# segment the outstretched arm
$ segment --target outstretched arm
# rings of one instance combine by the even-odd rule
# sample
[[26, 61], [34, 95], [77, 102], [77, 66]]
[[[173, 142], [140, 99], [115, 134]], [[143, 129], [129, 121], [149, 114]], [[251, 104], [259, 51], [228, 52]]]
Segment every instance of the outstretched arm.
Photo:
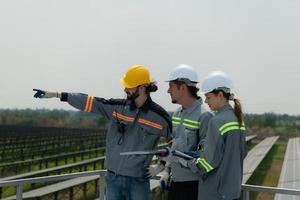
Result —
[[124, 100], [120, 99], [121, 100], [113, 99], [107, 100], [105, 99], [87, 95], [88, 94], [76, 93], [56, 92], [52, 92], [40, 89], [34, 89], [32, 90], [36, 92], [34, 95], [35, 98], [58, 98], [62, 101], [67, 102], [73, 107], [83, 111], [86, 112], [90, 112], [100, 114], [104, 117], [108, 119], [112, 118], [113, 112], [117, 110], [117, 106], [124, 106]]

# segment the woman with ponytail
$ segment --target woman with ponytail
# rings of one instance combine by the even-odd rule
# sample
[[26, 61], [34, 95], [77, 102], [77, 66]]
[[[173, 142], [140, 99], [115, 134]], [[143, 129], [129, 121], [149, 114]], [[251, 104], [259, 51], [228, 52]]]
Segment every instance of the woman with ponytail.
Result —
[[[199, 181], [198, 196], [198, 200], [229, 200], [238, 199], [240, 195], [242, 181], [243, 167], [243, 160], [246, 154], [245, 149], [245, 129], [240, 101], [235, 98], [231, 90], [233, 86], [231, 80], [224, 72], [214, 71], [205, 78], [202, 85], [202, 92], [204, 92], [206, 99], [205, 101], [215, 114], [209, 121], [207, 130], [206, 139], [204, 146], [204, 150], [200, 152], [199, 158], [187, 162], [187, 165], [192, 171], [197, 172], [201, 175], [201, 180]], [[231, 106], [230, 101], [233, 101], [234, 107]]]

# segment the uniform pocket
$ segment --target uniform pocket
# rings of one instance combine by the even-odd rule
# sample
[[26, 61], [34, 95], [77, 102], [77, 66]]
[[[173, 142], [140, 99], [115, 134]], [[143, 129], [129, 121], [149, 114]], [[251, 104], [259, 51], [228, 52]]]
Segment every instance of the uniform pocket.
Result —
[[196, 149], [198, 142], [198, 138], [197, 134], [198, 132], [197, 130], [199, 129], [191, 129], [185, 128], [185, 134], [186, 140], [186, 144], [189, 150], [196, 150]]
[[144, 145], [145, 143], [148, 148], [150, 147], [152, 148], [158, 141], [160, 137], [160, 131], [153, 128], [150, 128], [146, 126], [141, 124], [140, 126], [139, 124], [139, 136], [140, 140]]

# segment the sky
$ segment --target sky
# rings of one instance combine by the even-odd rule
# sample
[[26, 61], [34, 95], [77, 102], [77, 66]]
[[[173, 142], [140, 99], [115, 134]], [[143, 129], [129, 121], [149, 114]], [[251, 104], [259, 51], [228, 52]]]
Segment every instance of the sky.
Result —
[[300, 96], [299, 92], [300, 80], [300, 0], [150, 0], [0, 0], [0, 70], [1, 74], [0, 85], [1, 92], [0, 109], [37, 109], [41, 108], [72, 110], [71, 106], [56, 99], [34, 99], [32, 88], [39, 88], [51, 91], [81, 92], [104, 98], [121, 98], [125, 96], [119, 80], [129, 67], [135, 64], [144, 64], [150, 69], [152, 76], [157, 82], [159, 90], [151, 96], [157, 102], [169, 111], [176, 109], [179, 105], [173, 105], [167, 92], [168, 85], [165, 81], [173, 68], [180, 64], [188, 64], [195, 68], [200, 79], [199, 88], [202, 80], [211, 70], [223, 70], [233, 79], [235, 96], [240, 99], [245, 113], [259, 113], [272, 112], [283, 114], [300, 115]]

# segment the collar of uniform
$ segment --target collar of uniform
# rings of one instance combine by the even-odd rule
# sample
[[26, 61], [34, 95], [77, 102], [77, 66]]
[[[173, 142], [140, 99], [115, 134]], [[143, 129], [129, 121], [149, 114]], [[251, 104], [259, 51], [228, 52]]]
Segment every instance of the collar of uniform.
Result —
[[[149, 110], [152, 103], [152, 101], [151, 97], [148, 97], [144, 104], [139, 108], [140, 110], [144, 112], [148, 112], [148, 110]], [[130, 109], [133, 110], [137, 109], [137, 107], [134, 101], [130, 101]]]
[[202, 98], [201, 97], [197, 97], [197, 98], [190, 107], [189, 107], [185, 109], [180, 110], [185, 113], [191, 113], [195, 108], [203, 103]]
[[231, 105], [229, 103], [227, 104], [216, 112], [216, 114], [218, 114], [222, 112], [229, 111], [227, 110], [232, 110], [233, 109]]

